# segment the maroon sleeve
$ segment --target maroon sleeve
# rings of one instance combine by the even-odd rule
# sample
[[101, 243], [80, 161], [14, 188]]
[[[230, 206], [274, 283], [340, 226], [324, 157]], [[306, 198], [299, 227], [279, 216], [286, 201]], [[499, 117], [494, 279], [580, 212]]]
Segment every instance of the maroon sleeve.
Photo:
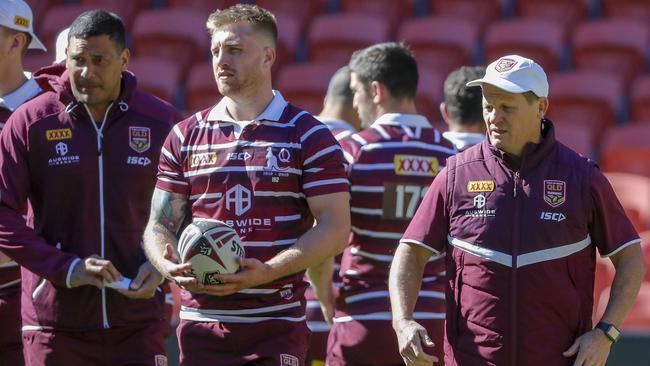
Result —
[[302, 188], [307, 197], [342, 192], [347, 192], [349, 189], [349, 183], [345, 169], [346, 162], [343, 156], [343, 152], [338, 142], [334, 138], [328, 128], [323, 124], [313, 119], [314, 123], [306, 132], [302, 134], [300, 139], [303, 153], [303, 184]]
[[72, 263], [78, 260], [75, 255], [61, 251], [55, 247], [46, 243], [44, 239], [27, 226], [22, 215], [25, 209], [30, 187], [30, 175], [27, 160], [27, 128], [24, 119], [15, 112], [5, 126], [0, 136], [0, 249], [6, 254], [22, 266], [59, 286], [66, 286], [70, 267]]
[[190, 187], [184, 175], [182, 167], [181, 147], [184, 136], [182, 132], [179, 123], [172, 128], [162, 148], [159, 161], [156, 188], [166, 191], [185, 195], [189, 196], [190, 191]]
[[613, 255], [629, 245], [640, 244], [640, 239], [632, 224], [625, 214], [624, 210], [617, 198], [609, 182], [599, 169], [594, 168], [592, 173], [591, 182], [592, 212], [589, 229], [592, 240], [598, 248], [601, 255], [605, 257]]
[[446, 202], [447, 170], [444, 168], [435, 178], [427, 192], [403, 236], [399, 243], [413, 244], [421, 246], [431, 251], [436, 255], [445, 251], [447, 241], [449, 222], [448, 214], [446, 208]]

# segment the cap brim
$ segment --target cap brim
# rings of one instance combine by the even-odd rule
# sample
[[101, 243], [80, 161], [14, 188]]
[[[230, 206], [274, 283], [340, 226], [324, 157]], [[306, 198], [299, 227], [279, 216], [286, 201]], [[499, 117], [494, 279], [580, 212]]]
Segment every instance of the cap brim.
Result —
[[481, 86], [485, 83], [492, 85], [500, 89], [513, 93], [522, 93], [530, 91], [530, 89], [523, 88], [516, 84], [508, 80], [501, 78], [491, 79], [493, 78], [487, 78], [483, 77], [485, 78], [478, 79], [471, 81], [466, 84], [467, 87], [477, 86]]
[[34, 33], [31, 33], [32, 39], [28, 47], [28, 49], [40, 49], [44, 51], [47, 51], [47, 49], [43, 43], [38, 38]]

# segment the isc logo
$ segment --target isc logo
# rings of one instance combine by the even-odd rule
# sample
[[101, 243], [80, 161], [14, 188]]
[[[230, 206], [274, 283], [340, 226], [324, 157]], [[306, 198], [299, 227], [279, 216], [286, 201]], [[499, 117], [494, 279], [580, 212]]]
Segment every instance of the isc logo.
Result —
[[549, 221], [553, 221], [560, 222], [566, 219], [566, 217], [564, 214], [555, 212], [541, 212], [540, 219]]
[[127, 164], [130, 165], [136, 165], [147, 166], [151, 163], [150, 159], [146, 157], [134, 156], [129, 156], [127, 159]]

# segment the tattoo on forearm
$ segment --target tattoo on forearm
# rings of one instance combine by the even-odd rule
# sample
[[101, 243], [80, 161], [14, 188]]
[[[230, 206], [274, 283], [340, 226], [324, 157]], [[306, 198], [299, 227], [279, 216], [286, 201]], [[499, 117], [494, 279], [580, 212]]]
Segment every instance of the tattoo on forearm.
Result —
[[158, 258], [163, 251], [166, 244], [169, 243], [175, 246], [177, 241], [176, 234], [185, 218], [189, 213], [189, 204], [188, 197], [183, 195], [177, 194], [155, 189], [152, 200], [149, 222], [144, 234], [144, 242], [145, 250], [152, 263], [157, 267]]

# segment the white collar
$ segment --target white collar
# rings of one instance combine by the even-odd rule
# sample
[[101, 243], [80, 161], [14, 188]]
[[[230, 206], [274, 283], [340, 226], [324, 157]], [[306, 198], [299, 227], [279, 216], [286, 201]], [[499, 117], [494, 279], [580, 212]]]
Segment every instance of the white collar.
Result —
[[[274, 97], [263, 112], [253, 120], [256, 121], [260, 121], [264, 120], [277, 122], [279, 121], [287, 105], [288, 104], [278, 90], [272, 90]], [[226, 97], [225, 97], [211, 109], [207, 117], [207, 121], [212, 121], [227, 122], [246, 125], [254, 121], [251, 121], [235, 121], [228, 111], [226, 106], [227, 102]]]
[[461, 151], [470, 146], [477, 144], [481, 142], [485, 139], [485, 135], [480, 133], [464, 132], [456, 132], [448, 131], [443, 133], [443, 137], [450, 141], [457, 149]]
[[348, 122], [344, 120], [327, 117], [321, 116], [315, 116], [316, 120], [317, 119], [324, 124], [331, 130], [337, 128], [337, 129], [341, 129], [348, 130], [352, 132], [356, 132], [356, 131]]
[[27, 101], [31, 99], [40, 93], [41, 89], [36, 81], [32, 79], [30, 74], [27, 81], [25, 81], [22, 85], [12, 92], [10, 94], [0, 97], [0, 107], [3, 107], [13, 112], [21, 105]]
[[433, 128], [425, 116], [417, 114], [386, 113], [379, 117], [372, 125], [402, 125], [410, 127]]

